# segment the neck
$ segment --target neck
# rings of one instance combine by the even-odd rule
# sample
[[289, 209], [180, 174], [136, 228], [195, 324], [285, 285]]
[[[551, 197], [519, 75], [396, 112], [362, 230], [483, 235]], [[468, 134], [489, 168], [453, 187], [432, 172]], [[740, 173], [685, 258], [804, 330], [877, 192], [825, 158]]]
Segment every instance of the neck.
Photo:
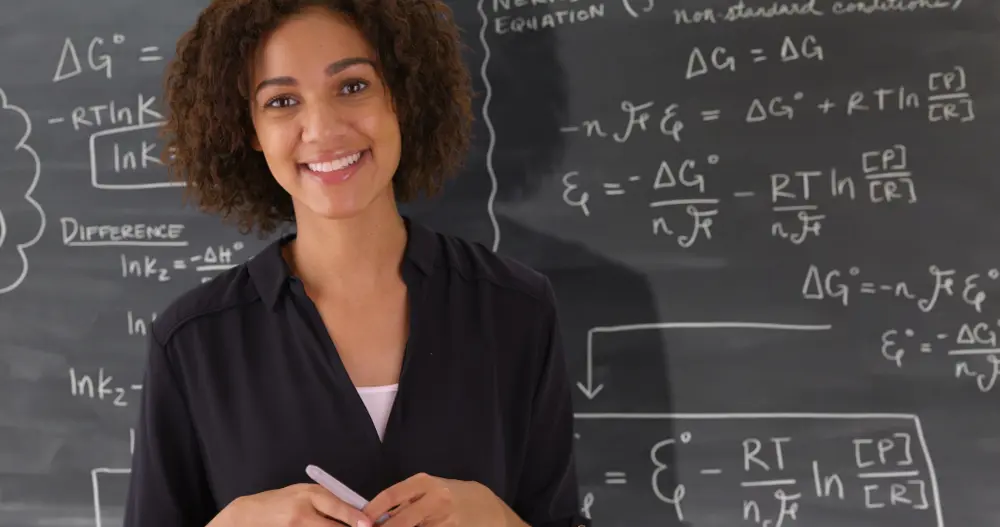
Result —
[[307, 290], [320, 296], [347, 296], [366, 295], [399, 277], [399, 265], [405, 250], [407, 239], [406, 227], [396, 208], [394, 200], [390, 198], [374, 202], [364, 211], [353, 217], [341, 219], [320, 218], [307, 212], [296, 215], [297, 235], [295, 240], [286, 247], [285, 255], [294, 274], [302, 280]]

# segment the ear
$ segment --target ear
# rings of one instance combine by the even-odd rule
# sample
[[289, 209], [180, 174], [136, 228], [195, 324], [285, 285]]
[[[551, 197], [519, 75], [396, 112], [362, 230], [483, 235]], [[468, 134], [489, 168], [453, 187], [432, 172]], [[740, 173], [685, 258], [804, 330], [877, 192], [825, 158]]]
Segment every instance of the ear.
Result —
[[253, 149], [257, 151], [262, 151], [262, 149], [260, 143], [256, 134], [252, 134], [250, 138], [250, 144]]

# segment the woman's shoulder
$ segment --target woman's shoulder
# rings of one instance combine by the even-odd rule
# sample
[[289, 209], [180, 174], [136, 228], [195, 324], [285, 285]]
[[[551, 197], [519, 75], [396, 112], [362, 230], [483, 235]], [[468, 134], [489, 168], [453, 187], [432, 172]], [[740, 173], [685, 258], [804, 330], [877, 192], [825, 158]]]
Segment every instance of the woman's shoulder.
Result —
[[182, 291], [166, 304], [153, 323], [151, 330], [154, 337], [162, 346], [184, 325], [248, 304], [257, 298], [248, 269], [248, 263], [244, 262], [221, 272], [210, 279]]
[[495, 251], [482, 242], [439, 231], [434, 231], [440, 245], [438, 266], [442, 266], [453, 275], [469, 283], [485, 283], [494, 288], [522, 295], [542, 304], [550, 304], [552, 297], [551, 285], [548, 276], [521, 260], [500, 251]]

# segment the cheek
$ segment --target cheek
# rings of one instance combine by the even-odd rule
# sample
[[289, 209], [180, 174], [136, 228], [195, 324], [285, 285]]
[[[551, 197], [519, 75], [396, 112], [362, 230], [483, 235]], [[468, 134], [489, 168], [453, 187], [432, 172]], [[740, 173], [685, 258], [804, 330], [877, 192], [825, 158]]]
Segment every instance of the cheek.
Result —
[[269, 163], [273, 163], [295, 162], [294, 155], [299, 135], [293, 123], [270, 123], [265, 126], [258, 127], [257, 134], [263, 151]]
[[[370, 112], [356, 121], [356, 125], [359, 131], [384, 148], [392, 146], [399, 143], [399, 128], [394, 114], [380, 109], [379, 111]], [[387, 154], [384, 151], [382, 155]]]

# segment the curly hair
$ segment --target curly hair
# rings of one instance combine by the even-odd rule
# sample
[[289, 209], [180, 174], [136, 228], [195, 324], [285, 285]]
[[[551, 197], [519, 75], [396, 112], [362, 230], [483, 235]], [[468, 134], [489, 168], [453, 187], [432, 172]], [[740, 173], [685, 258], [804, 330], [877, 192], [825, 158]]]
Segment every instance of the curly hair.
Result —
[[164, 97], [169, 111], [163, 130], [166, 139], [163, 160], [173, 178], [186, 183], [185, 196], [197, 202], [201, 210], [221, 214], [224, 219], [234, 219], [244, 235], [256, 228], [262, 237], [278, 228], [280, 222], [295, 221], [291, 198], [272, 176], [263, 154], [251, 147], [253, 128], [248, 101], [249, 67], [260, 40], [287, 18], [308, 7], [323, 6], [348, 17], [376, 51], [379, 72], [389, 90], [401, 131], [400, 163], [392, 182], [394, 197], [402, 203], [416, 198], [422, 190], [429, 197], [439, 192], [446, 179], [458, 173], [469, 145], [471, 121], [471, 80], [461, 56], [462, 43], [450, 9], [441, 0], [214, 0], [177, 43], [175, 58], [167, 66]]

